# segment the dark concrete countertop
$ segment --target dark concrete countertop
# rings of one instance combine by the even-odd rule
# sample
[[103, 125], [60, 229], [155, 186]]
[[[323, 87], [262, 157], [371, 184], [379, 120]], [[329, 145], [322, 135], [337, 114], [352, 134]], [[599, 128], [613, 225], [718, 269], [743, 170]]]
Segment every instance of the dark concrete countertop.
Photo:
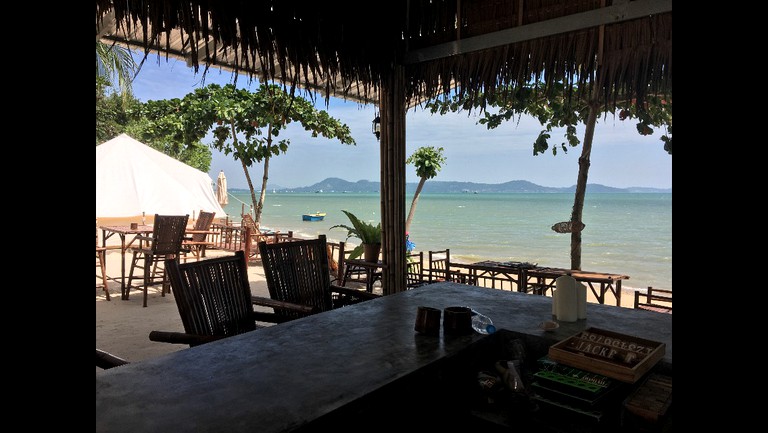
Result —
[[96, 376], [96, 432], [232, 432], [245, 431], [278, 432], [295, 430], [439, 360], [456, 354], [485, 336], [477, 335], [431, 337], [419, 335], [413, 329], [417, 305], [425, 305], [440, 308], [467, 305], [491, 317], [498, 328], [543, 338], [555, 343], [589, 327], [595, 327], [666, 343], [666, 353], [662, 361], [672, 366], [672, 315], [596, 304], [587, 304], [587, 319], [561, 325], [555, 332], [545, 332], [536, 327], [540, 322], [551, 319], [551, 298], [452, 283], [439, 283], [301, 319], [109, 370]]

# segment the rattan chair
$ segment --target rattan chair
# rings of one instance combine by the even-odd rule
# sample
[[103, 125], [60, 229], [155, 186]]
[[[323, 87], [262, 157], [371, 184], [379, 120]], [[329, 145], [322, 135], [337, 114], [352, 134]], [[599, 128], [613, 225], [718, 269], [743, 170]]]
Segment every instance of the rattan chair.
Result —
[[[214, 246], [214, 241], [207, 240], [208, 234], [215, 234], [215, 232], [210, 231], [215, 217], [215, 212], [207, 212], [201, 210], [193, 228], [191, 231], [185, 232], [192, 235], [188, 238], [183, 240], [182, 245], [182, 249], [186, 249], [190, 253], [198, 260], [205, 257], [205, 252], [206, 248]], [[185, 262], [189, 256], [186, 252], [182, 257]]]
[[278, 323], [289, 320], [270, 312], [255, 311], [254, 305], [275, 308], [292, 309], [300, 313], [310, 313], [312, 308], [279, 302], [268, 298], [252, 296], [248, 276], [248, 269], [244, 251], [237, 251], [234, 255], [218, 257], [180, 264], [177, 260], [166, 260], [165, 266], [173, 291], [174, 297], [184, 328], [184, 332], [153, 331], [148, 335], [151, 341], [182, 344], [193, 346], [255, 330], [264, 326], [257, 322]]
[[[143, 288], [143, 307], [147, 307], [148, 289], [150, 285], [162, 284], [161, 295], [165, 296], [165, 292], [170, 292], [170, 285], [166, 277], [166, 273], [161, 265], [166, 259], [178, 259], [182, 249], [182, 243], [188, 219], [188, 215], [177, 216], [173, 215], [155, 215], [153, 233], [149, 236], [136, 236], [134, 242], [139, 242], [139, 246], [132, 248], [133, 255], [126, 293], [126, 300], [132, 288]], [[143, 277], [133, 276], [136, 268], [143, 270]], [[133, 279], [142, 279], [142, 286], [136, 286], [132, 285]]]
[[271, 299], [292, 304], [304, 305], [312, 309], [307, 313], [275, 308], [275, 314], [290, 319], [294, 319], [377, 298], [379, 295], [360, 290], [342, 287], [331, 284], [328, 262], [326, 236], [321, 234], [317, 239], [297, 240], [290, 242], [268, 243], [263, 241], [258, 244], [267, 284]]

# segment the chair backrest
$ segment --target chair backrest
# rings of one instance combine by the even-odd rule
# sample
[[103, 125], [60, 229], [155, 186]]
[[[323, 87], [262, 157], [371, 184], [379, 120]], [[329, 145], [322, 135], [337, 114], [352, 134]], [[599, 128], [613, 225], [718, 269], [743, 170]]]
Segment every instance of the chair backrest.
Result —
[[[325, 235], [319, 235], [318, 239], [296, 240], [289, 242], [269, 243], [262, 241], [258, 243], [263, 267], [270, 297], [275, 300], [308, 306], [315, 307], [320, 311], [327, 311], [333, 308], [327, 252], [326, 239]], [[291, 318], [298, 318], [308, 315], [291, 311], [276, 310], [276, 314]]]
[[178, 254], [181, 248], [188, 220], [189, 215], [156, 215], [154, 219], [153, 234], [153, 240], [150, 247], [154, 254]]
[[257, 329], [254, 319], [247, 265], [243, 251], [237, 251], [234, 255], [200, 260], [194, 262], [180, 263], [176, 260], [166, 260], [165, 264], [175, 299], [185, 331], [190, 334], [214, 336], [232, 336]]
[[649, 286], [646, 292], [638, 291], [635, 292], [634, 303], [634, 308], [672, 314], [672, 291], [663, 289], [655, 289]]
[[[198, 231], [202, 230], [206, 231], [210, 230], [211, 226], [213, 223], [215, 215], [215, 212], [208, 212], [201, 210], [197, 220], [194, 227], [194, 230]], [[203, 233], [193, 233], [190, 239], [194, 242], [201, 242], [205, 241], [207, 234]]]
[[340, 284], [343, 279], [344, 273], [344, 262], [351, 252], [351, 250], [346, 250], [346, 245], [344, 241], [338, 242], [327, 242], [328, 249], [329, 271], [331, 274], [331, 281]]
[[406, 253], [406, 286], [409, 288], [417, 287], [425, 283], [423, 270], [424, 259], [422, 250], [417, 253], [413, 252]]
[[446, 250], [429, 251], [429, 268], [428, 273], [429, 281], [449, 281], [450, 269], [450, 249], [445, 249]]
[[260, 232], [259, 227], [258, 227], [250, 214], [243, 214], [242, 217], [242, 226], [248, 228], [253, 232], [255, 233], [259, 233]]

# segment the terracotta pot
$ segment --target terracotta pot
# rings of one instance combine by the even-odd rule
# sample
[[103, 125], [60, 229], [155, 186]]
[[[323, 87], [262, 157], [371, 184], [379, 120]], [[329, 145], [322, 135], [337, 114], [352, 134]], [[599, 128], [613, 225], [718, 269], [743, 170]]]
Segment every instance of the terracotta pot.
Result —
[[363, 257], [364, 261], [369, 262], [378, 262], [378, 260], [381, 248], [381, 243], [373, 244], [367, 244], [363, 243], [364, 250]]

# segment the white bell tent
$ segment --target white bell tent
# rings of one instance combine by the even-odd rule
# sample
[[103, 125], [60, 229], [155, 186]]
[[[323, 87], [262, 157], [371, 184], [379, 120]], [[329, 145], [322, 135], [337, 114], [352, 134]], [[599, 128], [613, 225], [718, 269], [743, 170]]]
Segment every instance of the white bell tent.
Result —
[[168, 215], [190, 215], [190, 220], [202, 210], [216, 213], [216, 217], [224, 217], [225, 213], [218, 202], [213, 190], [212, 180], [208, 174], [189, 166], [142, 143], [125, 134], [122, 134], [96, 147], [96, 218], [141, 218], [143, 212], [149, 221], [155, 214]]

